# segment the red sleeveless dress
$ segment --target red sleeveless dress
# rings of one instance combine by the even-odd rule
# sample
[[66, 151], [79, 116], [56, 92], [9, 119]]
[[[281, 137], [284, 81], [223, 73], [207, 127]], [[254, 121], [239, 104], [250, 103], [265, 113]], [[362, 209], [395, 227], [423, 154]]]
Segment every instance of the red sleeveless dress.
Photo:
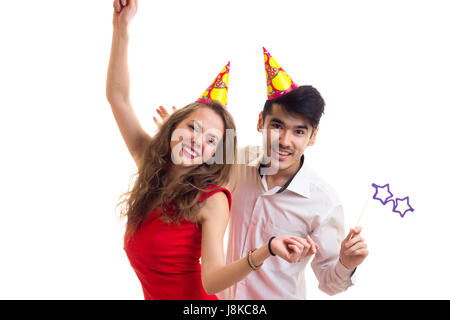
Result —
[[[182, 218], [179, 226], [175, 223], [168, 224], [160, 220], [157, 212], [151, 212], [139, 229], [129, 237], [124, 239], [124, 248], [129, 260], [141, 283], [145, 300], [217, 300], [216, 295], [209, 295], [204, 291], [201, 279], [201, 268], [199, 259], [201, 255], [201, 226]], [[227, 195], [230, 209], [231, 207], [231, 193], [225, 188], [212, 187], [207, 189], [218, 189], [203, 193], [198, 202], [203, 201], [217, 192], [223, 191]]]

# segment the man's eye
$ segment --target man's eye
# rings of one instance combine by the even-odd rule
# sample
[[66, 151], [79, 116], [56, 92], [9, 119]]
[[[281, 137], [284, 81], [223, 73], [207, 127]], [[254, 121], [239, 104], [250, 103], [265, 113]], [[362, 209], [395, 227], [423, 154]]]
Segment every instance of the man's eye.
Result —
[[273, 125], [272, 123], [272, 127], [278, 129], [279, 129], [282, 127], [278, 124], [274, 123]]
[[302, 130], [296, 130], [296, 132], [295, 130], [296, 134], [304, 134], [304, 131]]

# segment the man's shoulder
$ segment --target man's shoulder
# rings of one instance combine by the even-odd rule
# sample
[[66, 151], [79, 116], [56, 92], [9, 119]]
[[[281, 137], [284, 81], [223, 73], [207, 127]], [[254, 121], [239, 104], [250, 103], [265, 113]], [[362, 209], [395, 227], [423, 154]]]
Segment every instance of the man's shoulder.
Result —
[[250, 184], [256, 183], [255, 179], [260, 161], [262, 157], [262, 147], [249, 145], [247, 146], [238, 148], [233, 173], [230, 182], [229, 186], [232, 193], [234, 194], [238, 191], [240, 191], [242, 187], [248, 188]]
[[236, 163], [239, 165], [242, 165], [251, 167], [255, 167], [259, 166], [259, 164], [262, 158], [263, 154], [263, 149], [261, 146], [255, 145], [249, 145], [242, 147], [238, 148]]

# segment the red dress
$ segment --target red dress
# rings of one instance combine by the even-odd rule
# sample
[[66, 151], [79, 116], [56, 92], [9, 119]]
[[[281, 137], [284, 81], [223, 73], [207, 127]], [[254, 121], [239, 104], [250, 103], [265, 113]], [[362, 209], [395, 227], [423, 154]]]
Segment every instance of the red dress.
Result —
[[[124, 238], [124, 248], [129, 260], [141, 283], [145, 300], [217, 300], [216, 295], [209, 295], [204, 291], [201, 279], [201, 266], [199, 261], [201, 254], [201, 226], [182, 218], [179, 226], [175, 223], [168, 224], [160, 220], [156, 212], [151, 212], [138, 230], [128, 239]], [[231, 209], [231, 193], [225, 188], [217, 188], [219, 189], [201, 194], [199, 202], [222, 190], [227, 195], [229, 203]]]

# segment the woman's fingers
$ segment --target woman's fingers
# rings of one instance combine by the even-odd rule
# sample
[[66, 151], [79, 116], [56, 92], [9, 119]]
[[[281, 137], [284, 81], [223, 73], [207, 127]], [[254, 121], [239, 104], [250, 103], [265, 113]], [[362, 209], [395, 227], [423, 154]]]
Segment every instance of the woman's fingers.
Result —
[[304, 239], [300, 238], [298, 239], [302, 240], [299, 242], [303, 245], [304, 249], [302, 253], [301, 259], [303, 259], [307, 256], [310, 255], [310, 251], [311, 247], [310, 243]]
[[307, 256], [311, 254], [310, 250], [314, 255], [316, 252], [316, 247], [315, 243], [312, 242], [312, 239], [310, 242], [309, 240], [297, 237], [291, 236], [291, 238], [293, 241], [297, 241], [299, 243], [305, 248], [304, 250], [304, 254], [302, 258], [302, 259]]
[[306, 239], [311, 245], [311, 249], [313, 252], [313, 254], [316, 254], [318, 247], [318, 245], [313, 241], [309, 235], [308, 235]]
[[124, 7], [129, 6], [137, 9], [137, 0], [114, 0], [113, 5], [115, 10], [119, 13]]
[[311, 255], [317, 253], [318, 246], [308, 235], [306, 239], [295, 236], [289, 235], [285, 235], [276, 238], [277, 242], [272, 242], [272, 249], [278, 255], [287, 261], [291, 263], [298, 262]]
[[311, 244], [307, 241], [304, 239], [297, 237], [292, 237], [286, 239], [285, 241], [291, 245], [295, 245], [302, 250], [301, 254], [299, 257], [298, 261], [302, 260], [303, 259], [307, 256], [311, 254], [310, 252]]
[[120, 12], [122, 7], [120, 1], [121, 0], [114, 0], [113, 5], [114, 8], [116, 12]]
[[301, 257], [304, 251], [302, 247], [295, 244], [289, 244], [287, 245], [293, 252], [293, 254], [289, 254], [288, 259], [289, 257], [289, 262], [298, 262], [302, 259]]
[[299, 246], [295, 244], [288, 244], [287, 246], [291, 249], [296, 253], [301, 254], [301, 251]]

